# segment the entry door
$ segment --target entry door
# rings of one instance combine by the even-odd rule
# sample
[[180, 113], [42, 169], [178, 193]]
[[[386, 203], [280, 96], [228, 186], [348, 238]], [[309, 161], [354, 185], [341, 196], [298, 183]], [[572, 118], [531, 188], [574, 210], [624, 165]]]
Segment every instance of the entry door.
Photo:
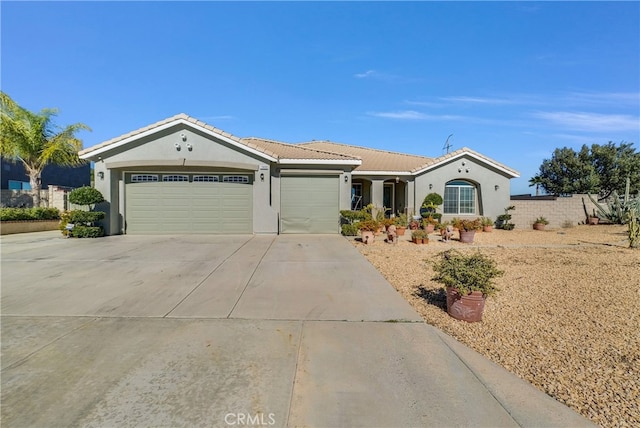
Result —
[[383, 204], [386, 209], [385, 213], [385, 217], [390, 217], [394, 213], [395, 199], [394, 185], [390, 183], [384, 183], [383, 192]]

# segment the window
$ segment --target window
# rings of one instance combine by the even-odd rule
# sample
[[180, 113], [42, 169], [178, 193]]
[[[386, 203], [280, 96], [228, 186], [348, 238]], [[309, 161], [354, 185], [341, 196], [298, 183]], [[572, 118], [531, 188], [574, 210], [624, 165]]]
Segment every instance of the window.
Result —
[[353, 210], [358, 210], [362, 209], [362, 184], [360, 183], [352, 183], [351, 196], [352, 207], [350, 208]]
[[158, 175], [144, 174], [133, 174], [131, 177], [131, 183], [148, 182], [157, 182], [158, 180]]
[[188, 175], [165, 175], [161, 178], [163, 182], [187, 182], [190, 180], [189, 179]]
[[475, 186], [468, 182], [459, 180], [446, 183], [444, 195], [444, 214], [475, 214], [475, 208], [476, 190]]
[[11, 190], [31, 190], [31, 186], [29, 182], [25, 182], [14, 180], [8, 180], [8, 189]]
[[220, 180], [218, 176], [212, 175], [194, 175], [193, 178], [193, 182], [219, 182]]
[[249, 179], [248, 176], [223, 176], [223, 182], [234, 183], [249, 183]]

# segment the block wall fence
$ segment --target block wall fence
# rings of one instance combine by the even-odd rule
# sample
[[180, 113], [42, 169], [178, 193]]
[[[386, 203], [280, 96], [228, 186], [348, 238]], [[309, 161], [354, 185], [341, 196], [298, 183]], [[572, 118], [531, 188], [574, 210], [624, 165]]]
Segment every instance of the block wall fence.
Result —
[[530, 199], [511, 199], [510, 204], [515, 206], [515, 210], [510, 212], [512, 216], [511, 222], [515, 224], [518, 229], [531, 229], [535, 219], [541, 216], [546, 218], [549, 222], [548, 228], [560, 228], [572, 225], [585, 224], [587, 221], [587, 213], [592, 215], [595, 207], [591, 201], [587, 194], [576, 194], [566, 197], [533, 197]]

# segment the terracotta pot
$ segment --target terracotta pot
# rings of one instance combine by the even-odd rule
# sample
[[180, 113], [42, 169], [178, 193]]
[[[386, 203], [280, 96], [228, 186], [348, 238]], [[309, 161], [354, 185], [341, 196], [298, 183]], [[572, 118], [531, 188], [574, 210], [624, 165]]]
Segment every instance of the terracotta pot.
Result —
[[412, 239], [413, 243], [417, 244], [421, 244], [423, 243], [423, 239], [419, 238], [414, 238]]
[[588, 217], [588, 224], [591, 225], [597, 225], [599, 222], [599, 218], [597, 217], [590, 217], [592, 216]]
[[406, 227], [398, 226], [396, 229], [397, 236], [404, 236], [406, 231]]
[[374, 232], [370, 231], [361, 231], [361, 238], [363, 243], [368, 244], [373, 244], [375, 240], [375, 236]]
[[460, 242], [465, 243], [473, 243], [476, 230], [466, 231], [460, 230], [459, 232], [460, 238]]
[[427, 224], [424, 228], [427, 233], [433, 233], [435, 228], [435, 225], [431, 224]]
[[493, 226], [489, 225], [487, 226], [483, 226], [483, 232], [492, 232], [493, 228]]
[[468, 295], [461, 295], [456, 288], [447, 287], [447, 311], [449, 315], [456, 319], [468, 322], [478, 322], [482, 320], [482, 318], [485, 302], [485, 298], [481, 292], [475, 291]]
[[545, 224], [541, 223], [534, 223], [533, 225], [533, 229], [536, 230], [540, 230], [540, 231], [545, 229]]

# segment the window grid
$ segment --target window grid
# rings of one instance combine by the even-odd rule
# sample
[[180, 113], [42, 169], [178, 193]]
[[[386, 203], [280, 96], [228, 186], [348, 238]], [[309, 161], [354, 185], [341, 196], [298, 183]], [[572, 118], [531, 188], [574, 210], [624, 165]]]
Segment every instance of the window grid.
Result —
[[135, 183], [136, 182], [157, 182], [159, 177], [157, 176], [159, 175], [145, 174], [133, 174], [131, 177], [131, 182]]
[[165, 175], [161, 178], [163, 182], [188, 182], [189, 180], [189, 176], [187, 175]]
[[213, 175], [194, 175], [193, 178], [193, 182], [219, 182], [220, 180], [221, 179], [217, 176]]
[[250, 179], [246, 176], [223, 176], [223, 182], [242, 183], [248, 183]]

